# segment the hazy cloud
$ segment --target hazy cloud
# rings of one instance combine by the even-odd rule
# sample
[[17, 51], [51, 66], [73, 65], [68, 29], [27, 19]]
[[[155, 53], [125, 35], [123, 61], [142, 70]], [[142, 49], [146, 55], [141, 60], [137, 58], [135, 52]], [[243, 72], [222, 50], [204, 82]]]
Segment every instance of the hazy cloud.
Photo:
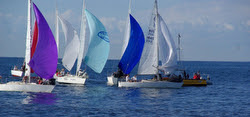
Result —
[[248, 20], [247, 23], [248, 26], [250, 26], [250, 20]]
[[230, 24], [224, 23], [224, 27], [229, 30], [234, 30], [234, 27]]

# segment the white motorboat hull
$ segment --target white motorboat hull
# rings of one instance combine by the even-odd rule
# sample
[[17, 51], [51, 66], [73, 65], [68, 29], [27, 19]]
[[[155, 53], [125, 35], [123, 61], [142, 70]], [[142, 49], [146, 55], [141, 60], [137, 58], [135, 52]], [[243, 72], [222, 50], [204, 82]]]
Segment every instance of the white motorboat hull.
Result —
[[86, 80], [87, 76], [82, 77], [71, 75], [65, 75], [67, 76], [57, 77], [56, 78], [56, 82], [60, 84], [71, 84], [84, 85]]
[[22, 75], [23, 71], [19, 70], [11, 70], [11, 75], [17, 77], [22, 77]]
[[183, 84], [183, 82], [177, 82], [161, 81], [147, 80], [143, 80], [139, 82], [118, 82], [118, 87], [136, 87], [140, 88], [138, 87], [145, 88], [181, 88]]
[[109, 85], [117, 85], [118, 83], [118, 78], [117, 78], [113, 76], [108, 76], [110, 77], [107, 77], [108, 82], [106, 83]]
[[29, 92], [44, 92], [51, 93], [55, 86], [56, 85], [42, 85], [34, 83], [30, 83], [18, 82], [9, 82], [5, 84], [0, 84], [0, 91], [14, 91]]

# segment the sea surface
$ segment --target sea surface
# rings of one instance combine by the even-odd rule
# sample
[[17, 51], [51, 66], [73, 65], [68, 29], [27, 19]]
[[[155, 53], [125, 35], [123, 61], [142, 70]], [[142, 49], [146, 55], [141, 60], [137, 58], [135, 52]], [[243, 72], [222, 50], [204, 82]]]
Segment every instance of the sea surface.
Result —
[[[68, 116], [72, 117], [79, 116], [112, 116], [127, 117], [132, 116], [155, 117], [163, 116], [166, 117], [191, 117], [195, 116], [218, 117], [250, 117], [250, 62], [208, 62], [186, 61], [182, 62], [182, 64], [190, 75], [191, 77], [194, 72], [200, 71], [202, 75], [210, 74], [209, 75], [213, 84], [211, 85], [199, 87], [184, 87], [180, 89], [166, 89], [144, 88], [120, 88], [113, 86], [109, 86], [105, 83], [107, 82], [106, 77], [118, 69], [117, 68], [118, 60], [109, 60], [101, 74], [96, 73], [87, 67], [87, 72], [89, 75], [85, 86], [57, 85], [52, 93], [38, 93], [16, 92], [0, 92], [0, 117], [11, 116], [61, 116]], [[10, 71], [15, 64], [20, 68], [23, 62], [23, 58], [12, 58], [0, 57], [0, 74], [2, 77], [1, 82], [16, 81], [21, 80], [21, 78], [12, 77]], [[136, 73], [136, 68], [132, 71], [131, 76]], [[58, 68], [61, 70], [62, 66], [59, 61]], [[74, 67], [71, 73], [75, 73], [75, 67]], [[141, 79], [140, 75], [137, 79]], [[84, 69], [85, 65], [81, 67]]]

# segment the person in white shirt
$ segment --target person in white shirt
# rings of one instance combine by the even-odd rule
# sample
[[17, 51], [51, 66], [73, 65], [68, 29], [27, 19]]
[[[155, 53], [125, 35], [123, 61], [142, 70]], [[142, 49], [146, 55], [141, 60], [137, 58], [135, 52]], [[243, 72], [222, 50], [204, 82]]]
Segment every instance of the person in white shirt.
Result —
[[129, 80], [129, 73], [126, 77], [126, 82], [130, 81]]
[[131, 78], [133, 79], [131, 80], [136, 82], [137, 80], [137, 76], [135, 75]]

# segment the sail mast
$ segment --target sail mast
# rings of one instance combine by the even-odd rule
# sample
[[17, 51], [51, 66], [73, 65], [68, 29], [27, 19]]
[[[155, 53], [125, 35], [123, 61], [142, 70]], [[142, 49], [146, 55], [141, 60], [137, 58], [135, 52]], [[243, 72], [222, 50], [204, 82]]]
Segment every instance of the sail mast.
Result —
[[28, 78], [28, 82], [30, 82], [30, 66], [27, 64], [30, 62], [30, 58], [31, 44], [31, 2], [33, 1], [29, 0], [28, 1], [28, 7], [27, 22], [27, 29], [26, 40], [26, 44], [25, 59], [25, 67], [26, 65], [25, 76], [29, 77]]
[[55, 25], [56, 25], [55, 28], [56, 29], [55, 32], [55, 37], [58, 50], [58, 55], [59, 53], [59, 28], [58, 15], [57, 2], [56, 3], [56, 9], [55, 16], [56, 14], [55, 18], [56, 16]]
[[131, 14], [131, 0], [129, 0], [129, 8], [128, 13]]
[[181, 45], [180, 40], [181, 37], [179, 33], [178, 35], [178, 44], [179, 56], [179, 63], [181, 60], [181, 46], [180, 43]]
[[82, 62], [84, 51], [85, 38], [86, 32], [86, 23], [85, 8], [85, 0], [83, 0], [82, 16], [81, 21], [80, 37], [80, 47], [78, 57], [77, 66], [76, 75], [77, 73], [80, 69]]
[[159, 68], [159, 49], [158, 44], [159, 46], [158, 41], [159, 41], [158, 38], [159, 37], [158, 32], [158, 26], [159, 28], [158, 23], [159, 19], [158, 21], [159, 17], [158, 19], [158, 11], [157, 0], [155, 0], [155, 7], [154, 5], [155, 9], [155, 16], [156, 14], [155, 23], [155, 37], [157, 50], [156, 57], [157, 57], [156, 60], [157, 60], [156, 65], [157, 69], [156, 70], [157, 77], [159, 73], [158, 66]]

